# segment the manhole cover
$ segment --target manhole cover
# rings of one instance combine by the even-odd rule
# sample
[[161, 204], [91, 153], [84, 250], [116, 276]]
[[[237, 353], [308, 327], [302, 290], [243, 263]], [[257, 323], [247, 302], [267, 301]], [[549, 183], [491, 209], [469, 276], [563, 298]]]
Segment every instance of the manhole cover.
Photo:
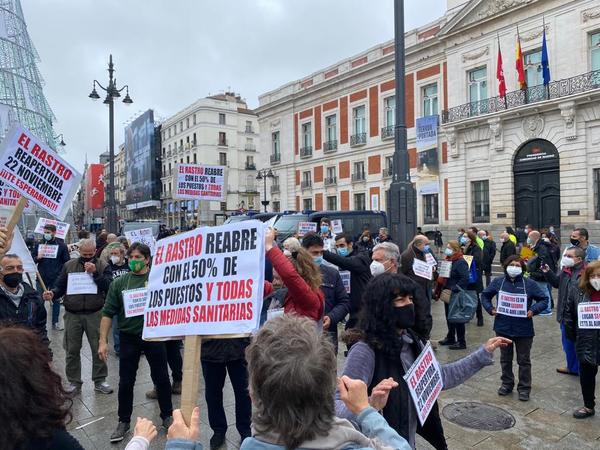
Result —
[[503, 409], [495, 406], [477, 402], [454, 402], [444, 407], [442, 412], [444, 417], [451, 422], [464, 427], [488, 431], [497, 431], [512, 428], [515, 424], [515, 419], [510, 413]]

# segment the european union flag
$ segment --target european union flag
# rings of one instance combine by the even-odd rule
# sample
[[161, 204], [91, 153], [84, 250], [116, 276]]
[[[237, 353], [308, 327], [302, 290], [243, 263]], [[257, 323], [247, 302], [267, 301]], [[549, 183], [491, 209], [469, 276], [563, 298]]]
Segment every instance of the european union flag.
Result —
[[542, 53], [541, 57], [541, 61], [543, 72], [543, 81], [544, 85], [548, 85], [551, 80], [549, 65], [548, 51], [547, 46], [545, 28], [544, 26], [543, 34]]

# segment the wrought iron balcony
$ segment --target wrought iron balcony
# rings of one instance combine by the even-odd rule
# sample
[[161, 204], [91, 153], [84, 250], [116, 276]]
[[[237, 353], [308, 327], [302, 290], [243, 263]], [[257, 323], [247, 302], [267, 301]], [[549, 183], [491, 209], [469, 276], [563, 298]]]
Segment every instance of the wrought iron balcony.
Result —
[[245, 145], [245, 151], [254, 152], [256, 152], [256, 148], [255, 144], [247, 143]]
[[364, 133], [360, 133], [352, 135], [350, 141], [350, 145], [353, 146], [365, 145], [367, 140], [367, 136], [366, 132], [362, 132]]
[[325, 154], [330, 153], [337, 151], [338, 145], [338, 141], [336, 140], [330, 140], [332, 141], [327, 141], [323, 143], [323, 147], [324, 151]]
[[352, 180], [352, 182], [356, 182], [365, 181], [365, 173], [364, 171], [360, 171], [362, 172], [353, 173], [351, 178]]
[[281, 155], [280, 153], [270, 154], [270, 163], [273, 164], [279, 164], [281, 161]]
[[395, 135], [394, 129], [394, 125], [390, 125], [381, 128], [381, 139], [384, 140], [389, 139], [393, 139]]
[[256, 170], [256, 165], [253, 163], [246, 163], [245, 165], [245, 169], [248, 170]]
[[278, 184], [274, 184], [272, 185], [270, 190], [271, 194], [275, 194], [280, 192], [280, 185]]
[[442, 112], [442, 124], [450, 123], [474, 117], [500, 112], [521, 106], [538, 103], [543, 101], [558, 99], [586, 92], [593, 90], [600, 89], [600, 69], [570, 78], [551, 82], [547, 85], [542, 85], [525, 88], [527, 89], [508, 92], [505, 97], [494, 97], [479, 101], [468, 103], [455, 107], [449, 109]]
[[308, 146], [300, 148], [300, 157], [302, 158], [306, 158], [311, 157], [313, 153], [313, 149], [312, 146]]
[[325, 186], [329, 186], [333, 185], [337, 183], [337, 177], [333, 176], [335, 177], [326, 177], [324, 180], [324, 184]]
[[310, 180], [304, 180], [302, 181], [301, 182], [301, 189], [307, 189], [312, 187], [312, 181]]
[[391, 168], [385, 168], [384, 170], [383, 168], [382, 174], [383, 178], [388, 178], [392, 177], [393, 173], [393, 169]]

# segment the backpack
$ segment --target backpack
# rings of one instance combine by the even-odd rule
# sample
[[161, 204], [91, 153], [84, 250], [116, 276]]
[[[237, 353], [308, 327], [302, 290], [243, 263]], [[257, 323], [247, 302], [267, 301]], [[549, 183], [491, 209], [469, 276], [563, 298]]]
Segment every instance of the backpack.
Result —
[[471, 262], [470, 269], [469, 279], [468, 284], [472, 284], [476, 283], [478, 278], [476, 264], [474, 257]]

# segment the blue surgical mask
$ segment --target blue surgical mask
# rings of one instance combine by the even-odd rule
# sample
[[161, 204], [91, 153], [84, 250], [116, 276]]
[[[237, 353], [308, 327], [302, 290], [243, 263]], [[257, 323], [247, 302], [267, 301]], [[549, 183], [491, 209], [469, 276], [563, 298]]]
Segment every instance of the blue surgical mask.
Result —
[[463, 237], [460, 238], [460, 242], [463, 246], [464, 245], [467, 243], [467, 238]]
[[328, 233], [329, 231], [329, 226], [325, 225], [322, 225], [320, 229], [321, 229], [321, 233]]
[[527, 242], [528, 245], [531, 245], [532, 243], [532, 242], [531, 238], [528, 237], [526, 242]]
[[428, 252], [430, 251], [430, 247], [428, 244], [424, 246], [423, 250], [424, 252]]
[[451, 256], [455, 253], [454, 252], [452, 249], [448, 248], [447, 248], [444, 250], [444, 254], [447, 256]]
[[323, 262], [323, 257], [321, 256], [317, 256], [313, 257], [314, 264], [321, 265]]
[[349, 249], [346, 247], [342, 248], [337, 248], [337, 252], [340, 256], [345, 257], [349, 255]]

